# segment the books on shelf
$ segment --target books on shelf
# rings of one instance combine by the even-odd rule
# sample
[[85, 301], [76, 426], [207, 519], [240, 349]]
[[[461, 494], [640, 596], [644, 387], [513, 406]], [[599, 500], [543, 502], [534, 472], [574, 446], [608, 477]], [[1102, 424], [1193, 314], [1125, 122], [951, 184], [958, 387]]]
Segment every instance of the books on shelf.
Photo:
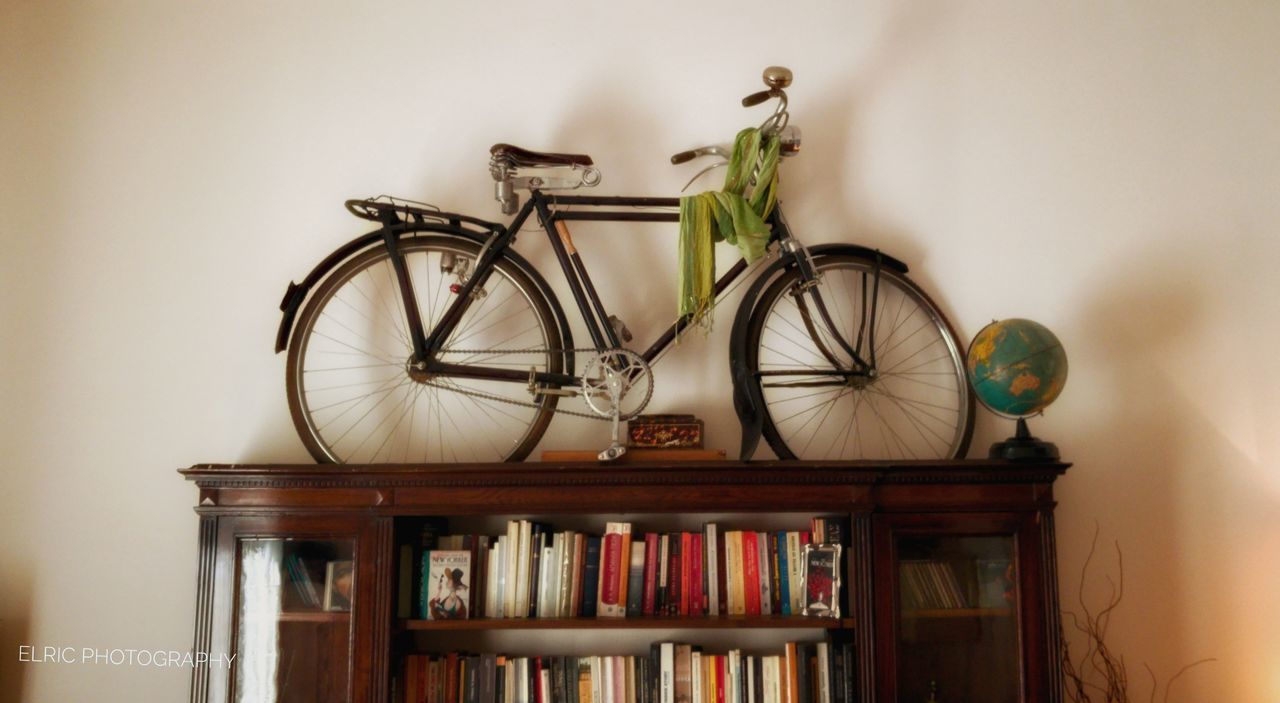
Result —
[[[808, 530], [759, 531], [723, 528], [715, 523], [705, 523], [701, 529], [675, 532], [638, 531], [628, 522], [608, 522], [600, 534], [556, 529], [551, 525], [524, 519], [509, 520], [503, 535], [439, 534], [439, 524], [400, 548], [399, 616], [431, 619], [473, 618], [512, 618], [645, 617], [798, 616], [804, 614], [804, 548], [816, 539], [844, 541], [848, 529], [839, 518], [814, 518]], [[431, 602], [449, 598], [451, 618], [432, 615]], [[445, 573], [445, 558], [462, 571], [462, 583], [454, 585], [452, 572]], [[417, 553], [418, 569], [406, 569], [404, 561]], [[433, 572], [432, 560], [441, 561]]]
[[704, 652], [700, 647], [685, 643], [669, 642], [653, 643], [647, 656], [596, 655], [584, 656], [513, 656], [491, 653], [410, 654], [404, 657], [393, 685], [396, 703], [853, 703], [855, 687], [852, 644], [844, 641], [788, 642], [784, 651], [764, 654], [734, 650], [723, 653]]
[[902, 607], [907, 610], [956, 609], [971, 607], [971, 603], [960, 583], [951, 564], [937, 560], [901, 560], [900, 565], [900, 586]]

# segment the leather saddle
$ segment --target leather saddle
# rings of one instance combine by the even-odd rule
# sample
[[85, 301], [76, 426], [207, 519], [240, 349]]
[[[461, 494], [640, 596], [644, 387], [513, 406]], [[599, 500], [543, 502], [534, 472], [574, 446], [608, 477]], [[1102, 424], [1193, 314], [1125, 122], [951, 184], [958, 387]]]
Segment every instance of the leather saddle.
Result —
[[505, 143], [494, 144], [490, 151], [492, 159], [496, 161], [502, 161], [515, 168], [523, 167], [530, 168], [557, 166], [592, 166], [593, 162], [590, 156], [581, 154], [572, 154], [541, 152], [536, 152]]

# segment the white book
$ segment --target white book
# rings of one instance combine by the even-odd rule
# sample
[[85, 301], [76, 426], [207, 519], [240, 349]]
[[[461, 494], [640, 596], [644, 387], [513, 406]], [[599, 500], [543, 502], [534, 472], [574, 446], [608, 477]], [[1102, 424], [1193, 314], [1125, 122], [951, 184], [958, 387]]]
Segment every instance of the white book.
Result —
[[545, 668], [539, 672], [539, 681], [541, 692], [541, 700], [546, 701], [552, 701], [551, 695], [550, 670]]
[[486, 550], [486, 577], [484, 600], [484, 611], [487, 617], [501, 617], [501, 613], [498, 609], [498, 600], [497, 596], [498, 590], [498, 547], [495, 545]]
[[779, 686], [779, 659], [776, 655], [764, 658], [763, 681], [765, 692], [765, 703], [781, 703], [781, 692]]
[[755, 675], [756, 657], [748, 656], [746, 659], [745, 683], [746, 697], [747, 703], [758, 703], [755, 688], [753, 684]]
[[674, 678], [674, 656], [675, 644], [670, 642], [662, 642], [660, 646], [660, 654], [659, 661], [660, 665], [659, 678], [659, 703], [675, 703]]
[[592, 686], [592, 699], [591, 703], [603, 703], [603, 671], [602, 658], [598, 656], [589, 657]]
[[572, 565], [575, 554], [575, 532], [567, 531], [558, 535], [558, 570], [557, 591], [555, 599], [555, 613], [558, 618], [570, 617], [570, 603], [572, 596], [572, 584], [573, 578]]
[[717, 549], [718, 528], [715, 523], [707, 523], [704, 528], [704, 572], [707, 578], [708, 615], [715, 616], [719, 615], [720, 600], [718, 570]]
[[704, 666], [701, 652], [694, 650], [691, 655], [692, 667], [692, 675], [693, 703], [703, 703], [705, 682], [704, 681]]
[[532, 558], [532, 546], [531, 523], [523, 519], [519, 523], [519, 536], [517, 542], [517, 548], [516, 581], [514, 599], [515, 612], [514, 616], [518, 618], [527, 618], [530, 607], [529, 599]]
[[602, 657], [603, 671], [602, 676], [603, 694], [602, 699], [603, 703], [621, 703], [615, 702], [614, 689], [614, 678], [616, 675], [614, 657], [610, 656]]
[[831, 703], [829, 650], [827, 642], [818, 642], [816, 650], [818, 685], [818, 701], [815, 703]]
[[757, 532], [759, 585], [761, 601], [761, 615], [772, 615], [772, 587], [770, 575], [771, 561], [769, 546], [768, 533]]
[[528, 658], [521, 658], [517, 659], [516, 675], [517, 679], [517, 703], [530, 703], [531, 699], [528, 684]]
[[551, 608], [547, 605], [554, 586], [552, 581], [558, 571], [545, 567], [551, 563], [554, 558], [554, 548], [549, 546], [541, 548], [540, 565], [538, 576], [539, 581], [536, 591], [536, 612], [538, 618], [548, 618], [552, 616]]
[[519, 521], [508, 521], [508, 526], [504, 549], [505, 561], [504, 574], [505, 590], [503, 600], [504, 617], [514, 617], [518, 574], [519, 531]]
[[736, 649], [729, 652], [727, 664], [728, 674], [726, 684], [726, 701], [739, 701], [739, 689], [741, 682], [738, 674], [740, 665], [741, 651]]

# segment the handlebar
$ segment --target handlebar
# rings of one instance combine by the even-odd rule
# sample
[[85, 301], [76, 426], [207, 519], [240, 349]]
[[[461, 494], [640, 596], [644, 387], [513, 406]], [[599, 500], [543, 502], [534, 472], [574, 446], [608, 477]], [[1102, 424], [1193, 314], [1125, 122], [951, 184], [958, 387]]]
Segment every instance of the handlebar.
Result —
[[[779, 103], [772, 114], [760, 125], [760, 131], [768, 133], [777, 133], [783, 136], [783, 156], [791, 156], [799, 150], [799, 131], [793, 127], [788, 127], [789, 115], [787, 110], [788, 102], [784, 89], [790, 85], [793, 77], [790, 70], [780, 66], [770, 66], [764, 70], [762, 78], [768, 89], [754, 93], [743, 98], [741, 102], [744, 107], [753, 107], [774, 98], [778, 99]], [[730, 156], [729, 152], [721, 146], [707, 146], [696, 149], [680, 152], [671, 157], [671, 164], [682, 164], [702, 156], [717, 155], [727, 160]]]

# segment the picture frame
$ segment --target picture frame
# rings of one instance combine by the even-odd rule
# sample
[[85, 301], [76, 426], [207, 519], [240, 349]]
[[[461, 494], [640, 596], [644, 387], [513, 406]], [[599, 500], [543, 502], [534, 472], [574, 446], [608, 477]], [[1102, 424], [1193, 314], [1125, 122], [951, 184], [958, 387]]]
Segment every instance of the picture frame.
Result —
[[347, 612], [351, 610], [354, 585], [354, 563], [350, 560], [343, 561], [329, 561], [326, 565], [325, 587], [322, 607], [325, 612]]
[[803, 600], [801, 613], [806, 616], [836, 618], [840, 617], [840, 593], [841, 587], [840, 568], [842, 548], [840, 544], [807, 544], [803, 550], [803, 563], [802, 588]]

